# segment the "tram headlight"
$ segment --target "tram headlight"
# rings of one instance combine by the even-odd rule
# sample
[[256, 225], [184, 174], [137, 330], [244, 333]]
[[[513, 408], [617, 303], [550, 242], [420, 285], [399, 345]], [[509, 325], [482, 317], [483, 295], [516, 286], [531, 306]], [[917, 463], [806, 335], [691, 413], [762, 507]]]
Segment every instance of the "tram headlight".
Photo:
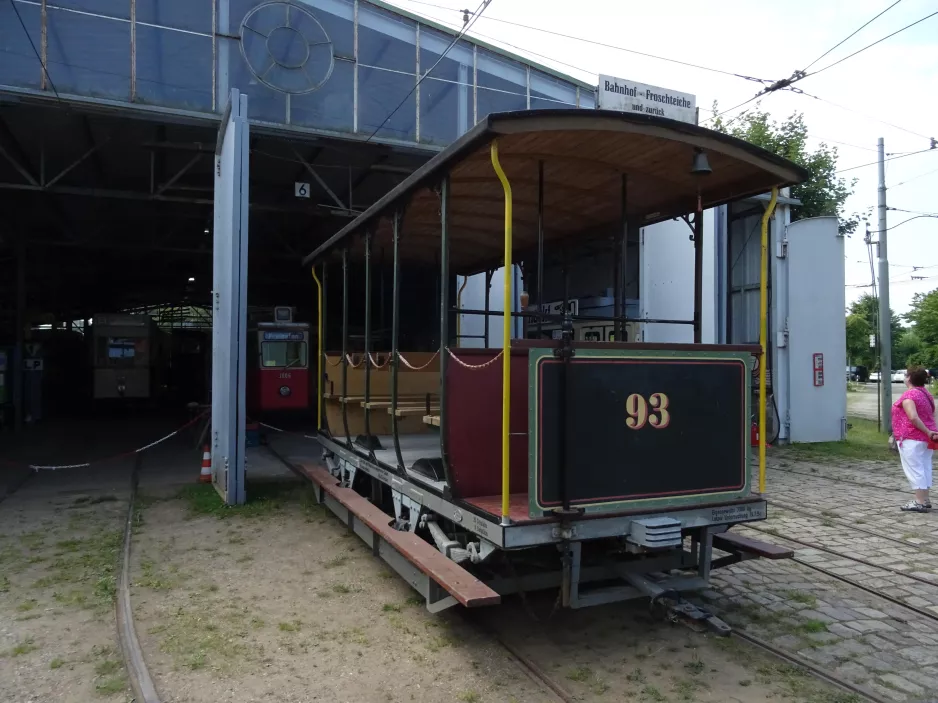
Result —
[[285, 385], [280, 387], [279, 392], [282, 397], [287, 397], [291, 394], [291, 390], [287, 385], [286, 387]]

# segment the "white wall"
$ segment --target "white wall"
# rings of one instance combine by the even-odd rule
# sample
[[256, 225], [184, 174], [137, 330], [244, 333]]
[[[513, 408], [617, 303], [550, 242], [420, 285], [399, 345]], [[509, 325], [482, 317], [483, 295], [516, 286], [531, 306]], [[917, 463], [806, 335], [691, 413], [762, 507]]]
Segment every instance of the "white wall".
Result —
[[[483, 310], [485, 306], [485, 273], [469, 276], [459, 300], [459, 309], [470, 309]], [[490, 311], [504, 311], [504, 268], [499, 268], [492, 274], [489, 304]], [[480, 315], [459, 315], [460, 335], [483, 335], [485, 330], [485, 317]], [[503, 318], [499, 316], [492, 316], [488, 318], [490, 348], [501, 348], [503, 341]], [[514, 274], [511, 311], [519, 311], [520, 273], [516, 265], [513, 269]], [[480, 348], [484, 346], [484, 340], [480, 338], [464, 338], [459, 340], [458, 346]], [[516, 318], [512, 323], [512, 338], [520, 337], [520, 321]], [[457, 277], [457, 294], [465, 279], [465, 277]]]
[[[652, 319], [693, 320], [694, 306], [694, 245], [691, 228], [682, 220], [671, 220], [642, 228], [640, 232], [640, 300], [641, 318]], [[704, 214], [702, 343], [716, 343], [716, 298], [715, 282], [716, 274], [714, 212], [708, 209]], [[692, 325], [644, 324], [643, 342], [663, 342], [690, 343], [694, 341]]]

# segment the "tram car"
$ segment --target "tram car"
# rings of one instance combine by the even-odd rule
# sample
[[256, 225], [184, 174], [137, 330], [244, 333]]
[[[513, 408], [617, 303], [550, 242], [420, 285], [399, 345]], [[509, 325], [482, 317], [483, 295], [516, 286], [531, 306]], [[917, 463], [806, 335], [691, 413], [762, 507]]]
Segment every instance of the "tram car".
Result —
[[[314, 485], [316, 496], [426, 598], [429, 610], [497, 604], [507, 594], [553, 588], [563, 607], [575, 608], [646, 596], [676, 615], [727, 633], [726, 624], [683, 599], [680, 592], [707, 587], [711, 569], [752, 558], [785, 558], [792, 552], [734, 534], [733, 526], [766, 519], [764, 439], [756, 452], [749, 446], [753, 370], [766, 351], [766, 267], [763, 259], [761, 347], [702, 343], [703, 210], [771, 191], [762, 224], [763, 258], [767, 248], [767, 225], [781, 188], [804, 181], [807, 171], [787, 160], [725, 134], [658, 117], [597, 110], [542, 110], [490, 115], [305, 258], [320, 291], [319, 342], [326, 313], [342, 338], [327, 339], [317, 355], [317, 421], [322, 460], [291, 459]], [[695, 231], [695, 318], [670, 322], [692, 328], [694, 344], [623, 342], [632, 323], [624, 295], [628, 231], [683, 216]], [[455, 277], [472, 275], [521, 262], [536, 299], [520, 313], [484, 312], [502, 318], [504, 343], [498, 348], [460, 348], [455, 330]], [[568, 253], [590, 237], [611, 246], [616, 273], [611, 316], [604, 320], [580, 319], [563, 292], [546, 290], [533, 279], [545, 268], [545, 251]], [[427, 289], [425, 299], [438, 301], [436, 347], [403, 349], [401, 329], [410, 311], [400, 304], [412, 272], [435, 268], [439, 289]], [[388, 305], [393, 313], [390, 348], [374, 349], [372, 263], [376, 250], [392, 258], [393, 284]], [[364, 300], [364, 352], [350, 353], [349, 299]], [[559, 329], [558, 338], [511, 339], [513, 316], [532, 325]], [[342, 278], [342, 299], [324, 307], [322, 280]], [[350, 288], [349, 266], [364, 267], [364, 290]], [[560, 314], [543, 311], [542, 304], [561, 298]], [[504, 276], [504, 300], [513, 300], [512, 276]], [[765, 427], [764, 400], [757, 414]]]
[[95, 401], [132, 400], [155, 400], [163, 387], [168, 365], [168, 339], [150, 315], [120, 313], [94, 314], [92, 321], [93, 395]]
[[260, 417], [283, 411], [297, 411], [308, 410], [310, 405], [309, 348], [309, 324], [293, 321], [293, 309], [286, 306], [278, 306], [273, 309], [273, 320], [255, 322], [249, 329], [247, 345], [248, 360], [247, 409], [251, 417]]

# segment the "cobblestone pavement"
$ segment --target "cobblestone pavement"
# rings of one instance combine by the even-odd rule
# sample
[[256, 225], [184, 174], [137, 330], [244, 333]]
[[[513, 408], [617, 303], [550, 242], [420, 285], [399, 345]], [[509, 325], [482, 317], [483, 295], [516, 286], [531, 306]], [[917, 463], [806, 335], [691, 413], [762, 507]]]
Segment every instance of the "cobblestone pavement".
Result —
[[[899, 701], [938, 701], [938, 539], [938, 514], [902, 514], [897, 507], [909, 499], [909, 490], [898, 464], [827, 459], [822, 462], [797, 460], [786, 453], [770, 459], [767, 475], [767, 492], [770, 502], [768, 521], [738, 531], [742, 534], [795, 549], [795, 559], [779, 561], [756, 560], [713, 571], [713, 589], [702, 595], [727, 621], [864, 688], [883, 699]], [[859, 586], [896, 598], [896, 604]], [[852, 581], [846, 584], [833, 575]]]

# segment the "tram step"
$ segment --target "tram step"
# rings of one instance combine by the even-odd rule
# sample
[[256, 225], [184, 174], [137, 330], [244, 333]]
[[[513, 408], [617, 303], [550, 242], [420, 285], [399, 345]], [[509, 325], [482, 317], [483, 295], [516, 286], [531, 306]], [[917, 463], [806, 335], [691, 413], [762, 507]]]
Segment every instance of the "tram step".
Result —
[[390, 517], [376, 506], [353, 490], [339, 486], [336, 479], [326, 469], [308, 462], [294, 461], [298, 469], [364, 523], [404, 557], [408, 561], [434, 581], [465, 607], [477, 607], [501, 603], [500, 595], [440, 552], [426, 541], [410, 532], [398, 531], [389, 526]]
[[729, 532], [713, 535], [713, 547], [728, 552], [746, 552], [755, 554], [761, 557], [774, 560], [791, 558], [794, 554], [793, 550], [782, 547]]

